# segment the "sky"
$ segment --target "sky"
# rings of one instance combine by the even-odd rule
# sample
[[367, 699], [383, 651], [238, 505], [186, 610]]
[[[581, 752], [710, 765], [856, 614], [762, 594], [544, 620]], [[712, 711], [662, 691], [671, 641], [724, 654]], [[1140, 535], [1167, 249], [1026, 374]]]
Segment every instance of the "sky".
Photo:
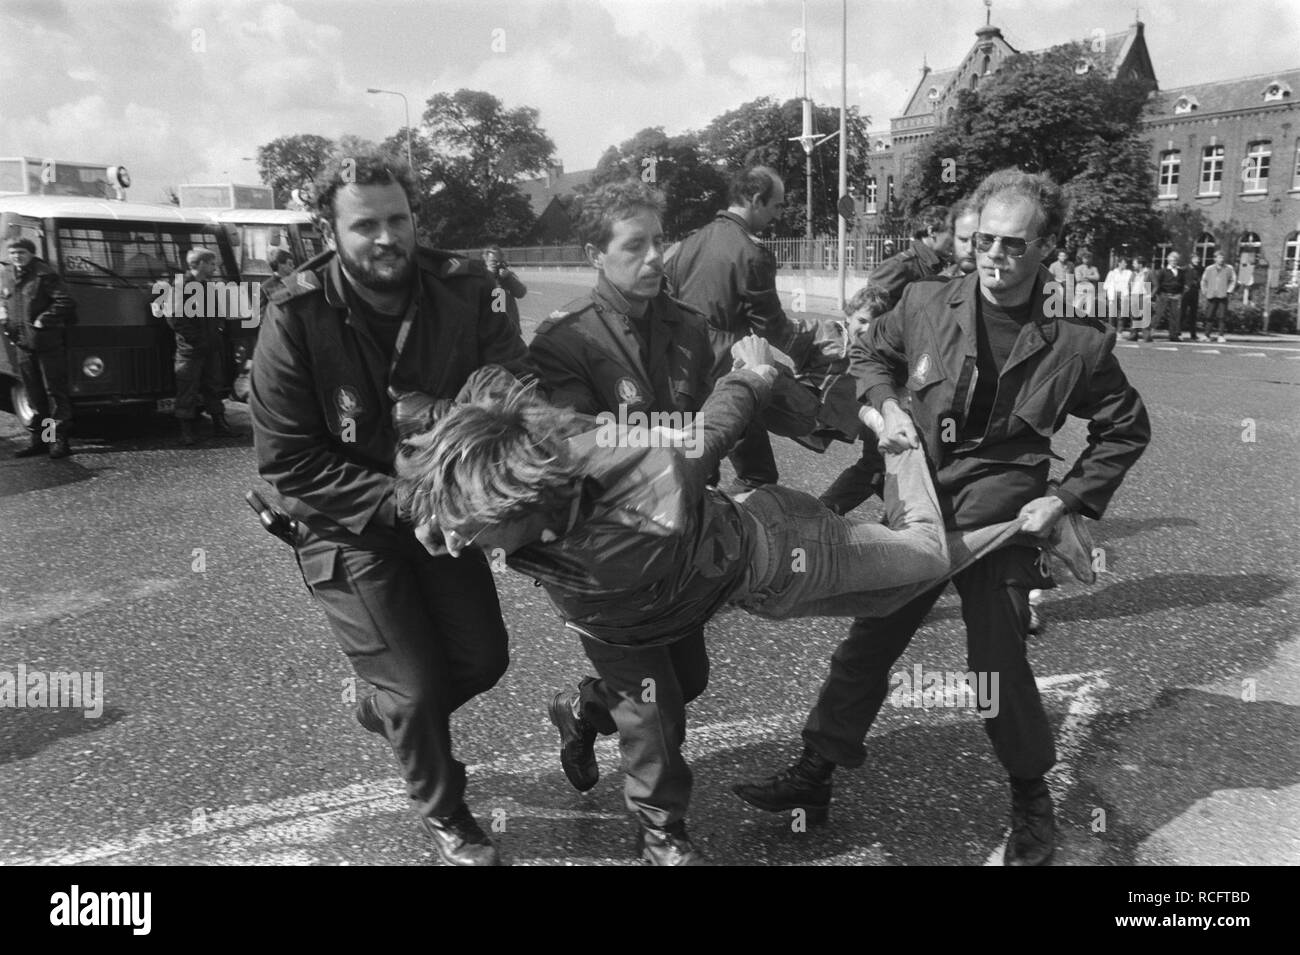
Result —
[[[534, 106], [567, 171], [592, 167], [604, 149], [647, 127], [662, 126], [669, 135], [703, 127], [715, 116], [762, 95], [784, 100], [801, 94], [801, 55], [793, 50], [801, 19], [801, 0], [168, 0], [0, 0], [0, 156], [25, 155], [126, 165], [134, 178], [130, 199], [162, 202], [166, 188], [184, 182], [256, 182], [255, 149], [277, 137], [299, 133], [384, 139], [405, 124], [401, 98], [365, 92], [371, 86], [405, 93], [415, 124], [429, 96], [462, 88], [489, 90], [509, 107]], [[1300, 68], [1300, 0], [1257, 0], [1243, 7], [1208, 0], [993, 0], [992, 19], [1012, 45], [1025, 51], [1128, 27], [1138, 8], [1161, 88]], [[882, 129], [900, 112], [926, 61], [936, 69], [958, 64], [987, 15], [983, 0], [848, 0], [848, 100]], [[839, 105], [840, 0], [808, 0], [809, 93], [819, 103]]]

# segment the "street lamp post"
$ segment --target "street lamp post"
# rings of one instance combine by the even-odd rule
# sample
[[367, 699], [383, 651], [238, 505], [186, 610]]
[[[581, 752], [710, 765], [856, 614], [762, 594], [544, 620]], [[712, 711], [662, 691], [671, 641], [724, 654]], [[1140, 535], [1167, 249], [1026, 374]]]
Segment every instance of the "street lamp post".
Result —
[[367, 88], [366, 92], [370, 94], [383, 94], [396, 95], [402, 98], [404, 106], [406, 139], [406, 151], [408, 163], [414, 173], [411, 149], [410, 127], [409, 114], [409, 104], [406, 96], [402, 93], [397, 91], [375, 88]]

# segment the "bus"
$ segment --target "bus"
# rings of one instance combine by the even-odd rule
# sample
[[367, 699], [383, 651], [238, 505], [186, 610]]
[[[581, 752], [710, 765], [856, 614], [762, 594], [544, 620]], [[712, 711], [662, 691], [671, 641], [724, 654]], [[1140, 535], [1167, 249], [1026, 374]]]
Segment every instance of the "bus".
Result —
[[0, 157], [0, 196], [18, 195], [69, 196], [120, 200], [125, 198], [124, 190], [130, 186], [130, 177], [125, 167], [101, 164], [26, 157]]
[[[217, 279], [234, 284], [239, 276], [237, 261], [226, 230], [207, 215], [191, 213], [169, 206], [62, 196], [0, 195], [0, 242], [23, 236], [35, 243], [37, 254], [59, 272], [77, 307], [77, 319], [67, 330], [69, 393], [74, 407], [121, 407], [138, 410], [169, 410], [176, 391], [173, 371], [174, 337], [158, 307], [158, 282], [172, 283], [186, 271], [185, 257], [192, 248], [208, 248], [217, 254]], [[5, 338], [0, 349], [0, 393], [8, 392], [12, 412], [29, 428], [36, 416], [18, 373], [16, 347]], [[226, 314], [226, 369], [232, 382], [244, 355], [251, 355], [257, 322]], [[13, 282], [13, 272], [5, 255], [0, 282]]]

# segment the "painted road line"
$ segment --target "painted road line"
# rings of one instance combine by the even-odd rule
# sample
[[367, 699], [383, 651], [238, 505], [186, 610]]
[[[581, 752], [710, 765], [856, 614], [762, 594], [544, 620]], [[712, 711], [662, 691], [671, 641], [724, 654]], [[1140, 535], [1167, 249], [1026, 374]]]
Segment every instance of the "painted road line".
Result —
[[1180, 350], [1177, 346], [1155, 346], [1154, 350], [1167, 351], [1171, 351], [1175, 352]]
[[[1047, 778], [1056, 806], [1062, 806], [1075, 783], [1074, 765], [1081, 751], [1091, 723], [1101, 711], [1098, 692], [1108, 687], [1104, 669], [1075, 674], [1063, 674], [1036, 680], [1041, 691], [1063, 692], [1070, 698], [1065, 719], [1056, 735], [1057, 763]], [[987, 866], [1002, 866], [1006, 842], [1011, 832], [1007, 829], [984, 863]], [[1077, 689], [1068, 689], [1076, 683]]]
[[[257, 864], [258, 852], [271, 848], [277, 854], [324, 840], [342, 824], [382, 814], [410, 812], [404, 784], [397, 777], [328, 790], [306, 793], [265, 802], [229, 807], [147, 827], [132, 834], [86, 846], [65, 848], [46, 854], [0, 860], [5, 865], [81, 865], [192, 843], [197, 852], [238, 859], [242, 852], [242, 864]], [[801, 712], [689, 727], [685, 755], [692, 760], [746, 742], [796, 736], [806, 714]], [[507, 756], [466, 767], [470, 777], [560, 775], [556, 750], [548, 747], [545, 751]], [[607, 765], [617, 765], [619, 754], [616, 738], [597, 741], [597, 753]], [[472, 783], [470, 801], [490, 819], [491, 796], [475, 798]], [[574, 817], [604, 819], [607, 813], [580, 812]]]
[[1236, 357], [1269, 357], [1263, 352], [1244, 352]]

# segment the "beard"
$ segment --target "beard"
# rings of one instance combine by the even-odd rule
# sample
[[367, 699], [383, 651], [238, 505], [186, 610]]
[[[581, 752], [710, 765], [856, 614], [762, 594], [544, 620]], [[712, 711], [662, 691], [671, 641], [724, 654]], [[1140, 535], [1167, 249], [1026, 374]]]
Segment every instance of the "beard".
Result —
[[414, 268], [411, 256], [403, 252], [397, 252], [391, 262], [392, 272], [381, 272], [372, 261], [357, 259], [340, 245], [336, 249], [343, 269], [354, 283], [369, 290], [382, 293], [403, 291], [411, 282]]

